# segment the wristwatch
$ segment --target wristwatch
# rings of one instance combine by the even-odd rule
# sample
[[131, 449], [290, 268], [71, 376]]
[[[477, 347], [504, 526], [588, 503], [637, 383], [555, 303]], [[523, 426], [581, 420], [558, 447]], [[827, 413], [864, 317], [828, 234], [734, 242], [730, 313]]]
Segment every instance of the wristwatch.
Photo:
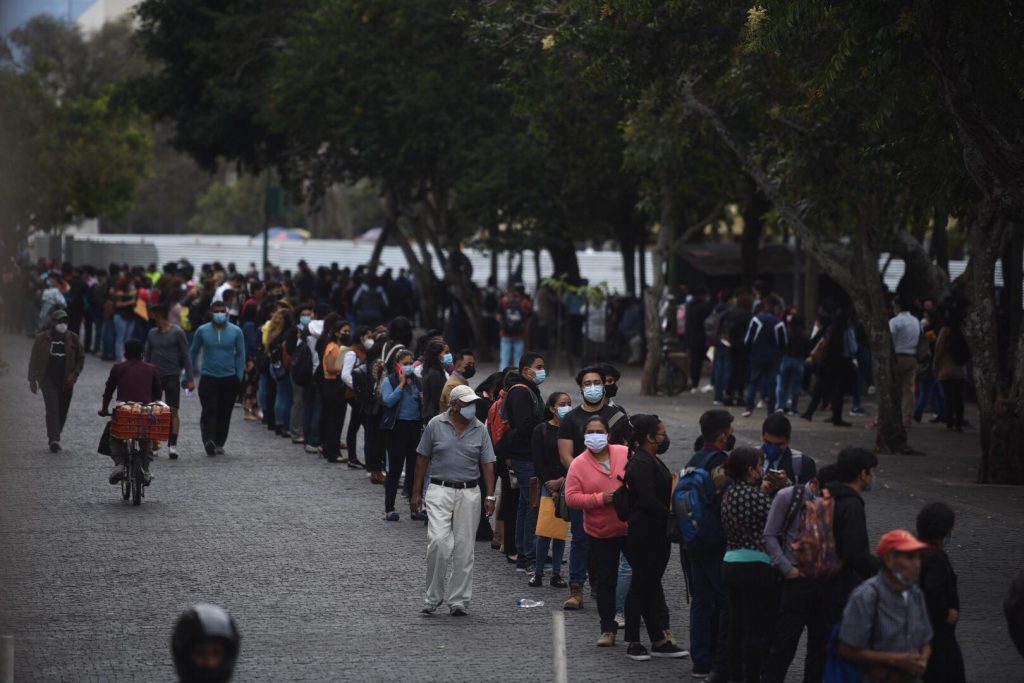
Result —
[[494, 496], [486, 496], [485, 500], [489, 501], [494, 502], [496, 501], [496, 497]]

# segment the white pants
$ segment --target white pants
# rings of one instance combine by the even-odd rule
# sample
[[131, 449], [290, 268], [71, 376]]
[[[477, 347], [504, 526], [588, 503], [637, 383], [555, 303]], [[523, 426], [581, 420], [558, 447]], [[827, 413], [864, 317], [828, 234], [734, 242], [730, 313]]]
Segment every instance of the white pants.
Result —
[[452, 569], [447, 600], [450, 608], [467, 608], [472, 594], [472, 573], [475, 549], [475, 532], [479, 520], [481, 501], [479, 486], [466, 489], [456, 489], [430, 484], [426, 492], [425, 505], [428, 516], [427, 570], [425, 603], [430, 609], [435, 609], [445, 603], [445, 580], [450, 562]]

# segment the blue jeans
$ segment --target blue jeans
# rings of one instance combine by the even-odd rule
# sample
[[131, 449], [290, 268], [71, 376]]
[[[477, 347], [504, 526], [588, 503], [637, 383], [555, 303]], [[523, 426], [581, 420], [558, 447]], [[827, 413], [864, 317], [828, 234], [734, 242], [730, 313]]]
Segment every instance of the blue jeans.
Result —
[[935, 412], [939, 415], [945, 415], [944, 399], [944, 395], [941, 384], [938, 380], [920, 380], [919, 393], [919, 397], [914, 412], [915, 417], [920, 417], [933, 401], [936, 408]]
[[260, 375], [257, 393], [257, 399], [262, 413], [268, 417], [275, 413], [274, 406], [269, 403], [269, 387], [272, 379], [269, 375], [268, 371], [264, 371]]
[[695, 670], [708, 671], [724, 662], [725, 654], [724, 647], [719, 647], [719, 642], [728, 632], [728, 605], [722, 570], [724, 547], [710, 548], [693, 544], [686, 548], [691, 576], [692, 600], [690, 606], [690, 652]]
[[632, 568], [625, 554], [621, 552], [618, 574], [616, 593], [616, 614], [624, 614], [624, 608], [626, 597], [630, 587], [632, 575]]
[[119, 315], [115, 315], [112, 319], [114, 323], [115, 340], [114, 345], [114, 354], [115, 360], [119, 362], [124, 360], [124, 354], [125, 342], [131, 337], [135, 321], [131, 318], [127, 318]]
[[804, 373], [804, 359], [788, 356], [784, 356], [780, 365], [777, 383], [777, 407], [792, 412], [798, 412], [798, 405]]
[[[550, 547], [552, 555], [552, 575], [560, 575], [566, 544], [564, 540], [553, 539], [543, 536], [535, 535], [535, 560], [534, 573], [538, 576], [543, 576], [544, 572], [544, 564]], [[541, 488], [541, 497], [551, 498], [551, 494], [542, 483]]]
[[714, 401], [723, 402], [731, 381], [733, 372], [733, 362], [731, 349], [721, 344], [716, 344], [714, 358], [712, 373], [712, 382], [714, 389]]
[[291, 408], [293, 400], [292, 385], [290, 377], [284, 377], [286, 378], [277, 380], [277, 390], [274, 410], [275, 416], [275, 420], [277, 427], [285, 431], [289, 430]]
[[583, 522], [583, 511], [570, 508], [570, 524], [571, 538], [569, 568], [569, 576], [571, 584], [583, 586], [587, 579], [587, 569], [589, 553], [589, 538], [584, 529]]
[[752, 411], [755, 406], [755, 396], [759, 392], [768, 405], [768, 414], [773, 413], [775, 409], [775, 393], [774, 389], [776, 374], [776, 363], [772, 361], [755, 361], [751, 360], [751, 376], [746, 395], [746, 409]]
[[537, 521], [537, 511], [531, 509], [529, 492], [530, 488], [530, 480], [534, 475], [534, 465], [532, 461], [509, 460], [508, 464], [515, 473], [519, 483], [519, 492], [516, 525], [515, 543], [518, 550], [520, 563], [529, 566], [535, 558], [535, 532]]
[[322, 405], [319, 386], [314, 383], [302, 388], [304, 401], [303, 434], [307, 445], [317, 447], [321, 445], [320, 440], [319, 428], [321, 419]]
[[114, 353], [116, 334], [113, 319], [105, 319], [102, 324], [101, 331], [101, 353], [103, 357], [108, 359], [114, 357]]
[[517, 367], [520, 359], [524, 351], [524, 340], [521, 338], [516, 338], [502, 337], [500, 341], [500, 364], [499, 369], [504, 369], [510, 367]]

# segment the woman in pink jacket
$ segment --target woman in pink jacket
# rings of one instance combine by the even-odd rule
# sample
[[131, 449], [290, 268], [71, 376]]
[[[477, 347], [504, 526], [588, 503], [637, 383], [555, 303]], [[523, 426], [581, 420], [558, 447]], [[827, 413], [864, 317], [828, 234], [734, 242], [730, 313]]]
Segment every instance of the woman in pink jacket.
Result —
[[627, 524], [619, 519], [612, 503], [613, 492], [622, 485], [628, 454], [628, 447], [608, 444], [609, 427], [604, 418], [595, 415], [588, 420], [584, 427], [585, 451], [574, 459], [568, 471], [565, 484], [566, 500], [569, 507], [584, 511], [584, 528], [590, 540], [590, 555], [597, 572], [597, 602], [602, 634], [597, 644], [602, 647], [614, 646], [617, 631], [615, 598], [620, 553], [626, 550]]

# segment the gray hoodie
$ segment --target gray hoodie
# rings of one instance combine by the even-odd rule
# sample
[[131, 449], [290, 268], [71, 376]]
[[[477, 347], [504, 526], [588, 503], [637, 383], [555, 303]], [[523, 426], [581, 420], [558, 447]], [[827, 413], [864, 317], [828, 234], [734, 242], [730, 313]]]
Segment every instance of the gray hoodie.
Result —
[[[803, 504], [794, 514], [788, 528], [784, 529], [786, 517], [797, 490], [797, 486], [790, 486], [779, 490], [772, 502], [765, 526], [763, 539], [764, 545], [773, 565], [784, 575], [794, 567], [791, 544], [798, 538], [804, 509]], [[814, 493], [809, 484], [803, 484], [804, 490], [804, 501], [811, 500], [818, 497]]]

